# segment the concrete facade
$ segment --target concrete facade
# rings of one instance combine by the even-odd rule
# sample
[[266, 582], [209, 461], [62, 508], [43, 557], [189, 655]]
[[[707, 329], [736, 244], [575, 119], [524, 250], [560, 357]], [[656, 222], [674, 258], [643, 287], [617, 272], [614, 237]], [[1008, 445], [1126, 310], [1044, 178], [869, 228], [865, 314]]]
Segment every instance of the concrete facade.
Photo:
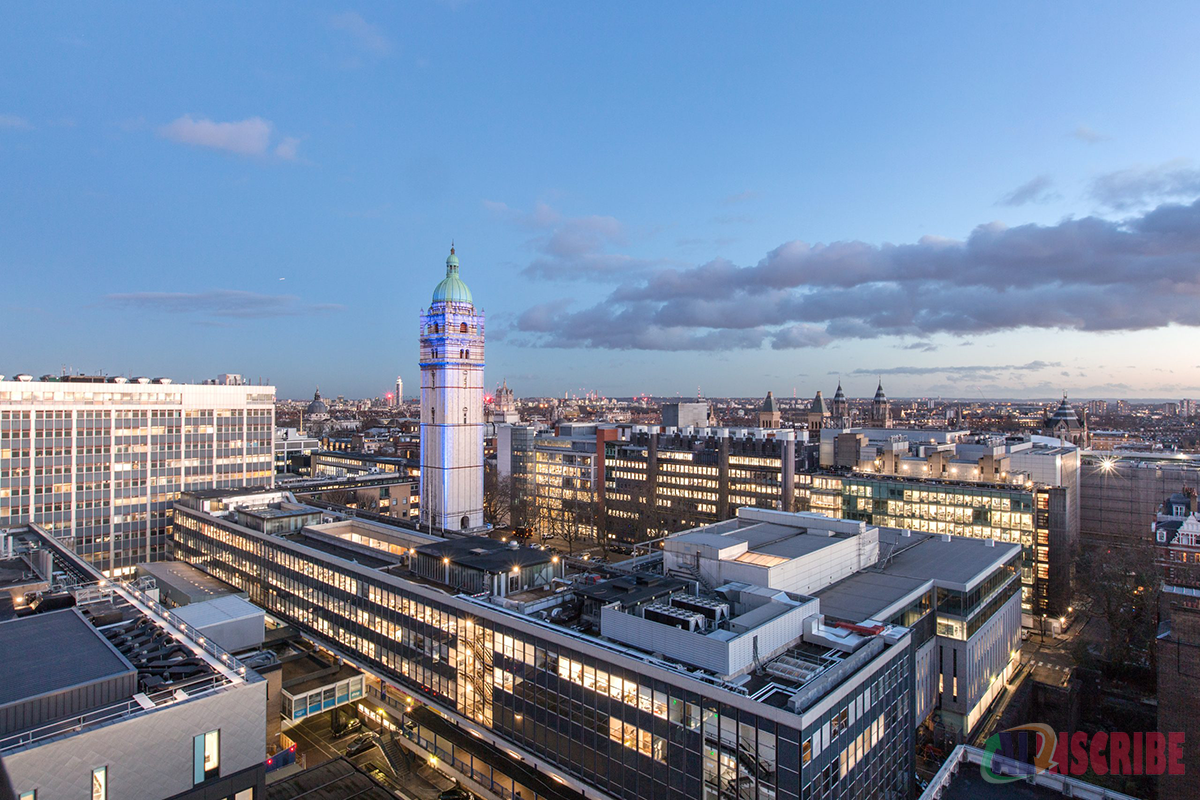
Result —
[[0, 527], [36, 522], [109, 575], [132, 573], [135, 564], [165, 558], [172, 498], [182, 491], [272, 484], [274, 473], [274, 387], [242, 385], [181, 385], [167, 379], [75, 378], [33, 380], [30, 376], [0, 382], [0, 434], [5, 442], [0, 450]]
[[220, 730], [220, 769], [223, 776], [261, 765], [265, 759], [265, 727], [266, 681], [231, 687], [206, 696], [31, 747], [5, 753], [4, 761], [17, 795], [36, 788], [38, 800], [77, 800], [91, 796], [91, 770], [107, 766], [108, 789], [107, 800], [140, 800], [169, 797], [193, 789], [193, 737], [214, 730]]

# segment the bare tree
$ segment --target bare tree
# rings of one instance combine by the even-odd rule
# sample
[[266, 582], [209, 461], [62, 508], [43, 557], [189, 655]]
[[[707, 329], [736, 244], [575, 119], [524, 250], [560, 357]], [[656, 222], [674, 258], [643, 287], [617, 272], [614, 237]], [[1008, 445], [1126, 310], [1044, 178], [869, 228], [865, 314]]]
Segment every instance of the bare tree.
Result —
[[510, 476], [500, 476], [497, 467], [491, 464], [486, 464], [484, 470], [483, 499], [483, 511], [485, 521], [499, 527], [510, 523], [513, 517], [513, 482]]
[[378, 512], [380, 507], [379, 500], [377, 493], [365, 490], [358, 490], [354, 496], [355, 506], [360, 510], [370, 512]]
[[1077, 592], [1076, 603], [1087, 613], [1102, 620], [1108, 627], [1106, 660], [1115, 665], [1151, 664], [1157, 627], [1158, 599], [1161, 587], [1161, 577], [1154, 547], [1097, 549], [1083, 551], [1076, 563]]
[[355, 493], [347, 489], [332, 489], [322, 493], [321, 497], [324, 501], [334, 505], [348, 507], [355, 501]]

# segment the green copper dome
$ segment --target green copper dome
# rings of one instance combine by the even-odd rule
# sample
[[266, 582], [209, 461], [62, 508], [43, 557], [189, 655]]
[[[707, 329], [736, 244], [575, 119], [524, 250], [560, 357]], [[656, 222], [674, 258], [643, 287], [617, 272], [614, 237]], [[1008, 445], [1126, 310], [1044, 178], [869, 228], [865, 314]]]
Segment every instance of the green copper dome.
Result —
[[446, 276], [436, 287], [433, 293], [432, 302], [437, 303], [451, 302], [472, 304], [473, 300], [471, 292], [467, 286], [458, 275], [459, 263], [452, 246], [451, 252], [446, 261]]

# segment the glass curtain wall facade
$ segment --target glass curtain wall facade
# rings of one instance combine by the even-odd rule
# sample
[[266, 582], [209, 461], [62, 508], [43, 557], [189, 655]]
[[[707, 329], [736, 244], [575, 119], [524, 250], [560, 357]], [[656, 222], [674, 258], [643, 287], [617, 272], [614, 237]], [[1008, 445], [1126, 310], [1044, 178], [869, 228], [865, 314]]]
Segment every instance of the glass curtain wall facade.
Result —
[[1023, 560], [1021, 571], [1023, 614], [1060, 616], [1068, 612], [1073, 574], [1070, 551], [1067, 490], [1062, 487], [1000, 487], [855, 475], [805, 474], [797, 475], [796, 498], [798, 510], [808, 510], [841, 519], [862, 520], [874, 525], [1022, 544]]
[[613, 797], [730, 800], [822, 798], [908, 798], [913, 767], [912, 650], [907, 636], [799, 715], [743, 695], [729, 684], [713, 685], [678, 671], [644, 661], [596, 640], [344, 561], [180, 507], [176, 509], [174, 536], [177, 557], [247, 592], [251, 601], [418, 697], [454, 712]]
[[185, 490], [271, 484], [273, 480], [274, 389], [270, 387], [237, 387], [0, 381], [0, 526], [38, 523], [110, 576], [131, 572], [136, 563], [166, 558], [171, 521], [171, 503]]

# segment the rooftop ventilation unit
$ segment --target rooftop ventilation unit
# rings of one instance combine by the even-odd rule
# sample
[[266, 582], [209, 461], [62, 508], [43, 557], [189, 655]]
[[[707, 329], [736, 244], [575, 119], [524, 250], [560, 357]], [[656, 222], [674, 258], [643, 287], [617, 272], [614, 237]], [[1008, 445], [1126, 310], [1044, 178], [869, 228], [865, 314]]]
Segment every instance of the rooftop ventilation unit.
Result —
[[663, 603], [652, 603], [643, 609], [643, 618], [692, 632], [703, 630], [705, 626], [705, 617], [700, 613], [686, 611]]
[[821, 667], [803, 662], [787, 656], [782, 656], [769, 663], [765, 668], [766, 672], [776, 677], [801, 684], [805, 683], [821, 670]]
[[677, 608], [703, 615], [713, 627], [722, 621], [730, 619], [730, 607], [728, 603], [711, 598], [701, 597], [693, 595], [677, 595], [671, 599], [671, 605]]
[[139, 690], [145, 692], [153, 692], [212, 673], [206, 662], [147, 617], [141, 617], [104, 628], [101, 632], [131, 663], [137, 669]]

